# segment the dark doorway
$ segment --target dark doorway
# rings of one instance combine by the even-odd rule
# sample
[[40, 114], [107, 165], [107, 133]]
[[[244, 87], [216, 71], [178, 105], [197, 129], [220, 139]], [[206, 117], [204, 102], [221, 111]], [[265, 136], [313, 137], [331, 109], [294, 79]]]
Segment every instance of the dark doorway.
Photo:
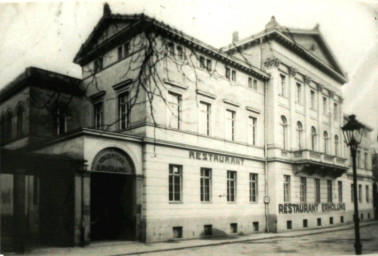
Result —
[[135, 240], [135, 214], [133, 210], [135, 192], [134, 185], [134, 176], [130, 175], [107, 173], [98, 173], [94, 172], [91, 176], [91, 240]]

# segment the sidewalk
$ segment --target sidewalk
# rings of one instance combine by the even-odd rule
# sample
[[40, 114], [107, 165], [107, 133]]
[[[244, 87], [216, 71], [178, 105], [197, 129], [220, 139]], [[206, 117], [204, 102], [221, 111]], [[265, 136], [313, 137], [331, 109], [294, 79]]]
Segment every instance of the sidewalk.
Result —
[[[315, 229], [286, 232], [284, 233], [261, 233], [246, 235], [233, 236], [216, 238], [202, 239], [184, 240], [167, 242], [151, 243], [150, 244], [132, 241], [120, 242], [121, 241], [111, 242], [97, 242], [83, 248], [81, 247], [69, 247], [61, 248], [54, 247], [34, 249], [32, 252], [21, 254], [9, 253], [4, 255], [73, 255], [109, 256], [136, 255], [146, 253], [185, 249], [189, 248], [211, 246], [221, 245], [246, 241], [254, 241], [259, 240], [292, 237], [311, 235], [329, 232], [344, 230], [353, 228], [355, 224], [351, 223], [346, 225]], [[360, 224], [361, 227], [372, 225], [378, 225], [378, 221], [367, 221]]]

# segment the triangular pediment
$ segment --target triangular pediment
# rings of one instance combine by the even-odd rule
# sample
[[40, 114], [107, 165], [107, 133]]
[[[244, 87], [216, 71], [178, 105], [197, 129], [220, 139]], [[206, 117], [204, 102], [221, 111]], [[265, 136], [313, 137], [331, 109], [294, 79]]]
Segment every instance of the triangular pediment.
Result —
[[93, 30], [86, 41], [84, 42], [79, 51], [75, 57], [74, 62], [78, 61], [80, 58], [93, 50], [108, 40], [114, 38], [117, 34], [126, 29], [132, 24], [136, 22], [135, 17], [125, 15], [121, 18], [115, 14], [110, 16], [103, 16]]
[[314, 56], [322, 62], [334, 70], [338, 73], [343, 74], [342, 68], [338, 63], [324, 39], [318, 30], [310, 30], [306, 33], [307, 32], [298, 32], [287, 29], [281, 32], [294, 43], [298, 45], [304, 49], [310, 54]]

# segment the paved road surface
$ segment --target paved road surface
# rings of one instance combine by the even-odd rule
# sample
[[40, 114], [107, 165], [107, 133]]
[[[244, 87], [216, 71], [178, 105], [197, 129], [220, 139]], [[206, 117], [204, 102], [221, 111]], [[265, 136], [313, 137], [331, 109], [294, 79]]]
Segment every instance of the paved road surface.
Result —
[[[349, 229], [340, 231], [323, 233], [324, 234], [311, 235], [296, 237], [255, 241], [248, 241], [237, 243], [217, 246], [213, 246], [180, 250], [160, 252], [159, 253], [137, 254], [140, 255], [147, 255], [151, 256], [160, 255], [168, 256], [189, 255], [198, 255], [205, 256], [212, 255], [216, 256], [243, 255], [297, 255], [350, 255], [354, 254], [354, 229]], [[360, 228], [363, 247], [362, 250], [363, 254], [378, 254], [378, 224]]]

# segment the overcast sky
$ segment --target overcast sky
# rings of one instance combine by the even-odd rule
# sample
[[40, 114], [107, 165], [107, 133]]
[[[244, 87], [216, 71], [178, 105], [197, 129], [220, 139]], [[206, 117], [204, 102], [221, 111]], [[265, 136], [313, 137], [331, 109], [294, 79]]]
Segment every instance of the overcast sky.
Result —
[[[108, 1], [113, 13], [130, 14], [143, 12], [216, 47], [220, 47], [230, 43], [232, 31], [238, 31], [241, 39], [262, 30], [273, 14], [279, 24], [290, 27], [311, 29], [318, 23], [327, 42], [349, 77], [349, 83], [344, 86], [344, 113], [356, 113], [357, 117], [378, 131], [378, 1], [353, 1], [341, 0], [325, 1], [283, 0], [279, 1], [267, 0], [263, 1], [245, 0], [128, 0], [124, 1]], [[73, 62], [73, 58], [102, 15], [104, 2], [65, 2], [0, 3], [0, 89], [31, 65], [81, 78], [81, 68]]]

